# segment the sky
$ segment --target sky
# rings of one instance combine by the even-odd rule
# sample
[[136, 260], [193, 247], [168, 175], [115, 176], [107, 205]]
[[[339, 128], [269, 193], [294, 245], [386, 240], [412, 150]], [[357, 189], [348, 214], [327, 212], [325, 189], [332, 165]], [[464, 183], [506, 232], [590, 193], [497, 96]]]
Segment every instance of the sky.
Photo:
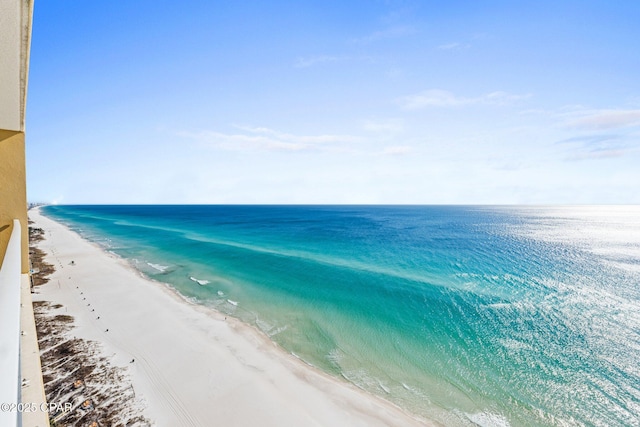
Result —
[[299, 1], [163, 1], [49, 0], [35, 3], [27, 108], [27, 189], [30, 202], [73, 204], [255, 203], [263, 204], [640, 204], [640, 2], [633, 0], [607, 1], [404, 1], [349, 0]]

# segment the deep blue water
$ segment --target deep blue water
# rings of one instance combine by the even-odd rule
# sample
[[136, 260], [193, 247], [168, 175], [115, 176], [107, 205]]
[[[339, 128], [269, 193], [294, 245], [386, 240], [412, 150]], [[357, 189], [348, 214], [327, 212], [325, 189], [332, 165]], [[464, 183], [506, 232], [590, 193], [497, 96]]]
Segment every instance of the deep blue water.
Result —
[[256, 326], [287, 350], [311, 364], [423, 416], [451, 425], [537, 426], [541, 425], [640, 426], [640, 207], [506, 207], [414, 206], [47, 206], [42, 212], [126, 259], [151, 278], [167, 283], [185, 296]]

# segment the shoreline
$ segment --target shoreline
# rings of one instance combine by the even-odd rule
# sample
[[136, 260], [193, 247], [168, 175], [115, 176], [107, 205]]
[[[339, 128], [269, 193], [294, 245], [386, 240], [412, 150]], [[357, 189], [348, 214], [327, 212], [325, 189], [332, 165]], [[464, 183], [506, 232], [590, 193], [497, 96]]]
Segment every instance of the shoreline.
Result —
[[104, 355], [110, 358], [113, 364], [127, 368], [135, 390], [147, 406], [143, 414], [159, 425], [203, 426], [212, 423], [223, 425], [262, 425], [266, 426], [301, 425], [405, 426], [436, 425], [406, 412], [394, 404], [328, 374], [287, 352], [253, 327], [208, 307], [194, 303], [167, 284], [145, 277], [125, 260], [84, 239], [63, 225], [41, 214], [37, 208], [28, 212], [35, 225], [45, 230], [45, 239], [37, 245], [47, 253], [45, 259], [57, 267], [48, 284], [40, 286], [34, 299], [63, 304], [75, 318], [75, 335], [102, 343]]

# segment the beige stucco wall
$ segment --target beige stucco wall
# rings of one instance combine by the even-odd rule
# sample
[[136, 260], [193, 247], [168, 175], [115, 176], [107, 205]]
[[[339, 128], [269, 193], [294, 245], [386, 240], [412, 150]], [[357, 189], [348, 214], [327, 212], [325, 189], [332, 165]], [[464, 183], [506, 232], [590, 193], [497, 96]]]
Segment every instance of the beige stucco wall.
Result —
[[22, 273], [27, 273], [29, 268], [28, 259], [28, 232], [26, 186], [25, 137], [24, 132], [9, 131], [0, 129], [0, 260], [4, 259], [4, 254], [12, 229], [12, 219], [19, 219], [22, 226], [22, 264], [21, 269]]
[[27, 86], [29, 63], [33, 0], [0, 0], [0, 261], [2, 261], [11, 230], [13, 218], [20, 219], [22, 226], [22, 272], [28, 272], [28, 235], [25, 162], [25, 121]]
[[0, 68], [0, 110], [0, 129], [21, 130], [20, 103], [20, 69], [21, 65], [20, 56], [20, 13], [19, 2], [7, 0], [0, 0], [0, 41], [0, 57], [2, 61]]
[[33, 0], [0, 0], [0, 129], [19, 131], [24, 131], [26, 99], [30, 46], [31, 28]]

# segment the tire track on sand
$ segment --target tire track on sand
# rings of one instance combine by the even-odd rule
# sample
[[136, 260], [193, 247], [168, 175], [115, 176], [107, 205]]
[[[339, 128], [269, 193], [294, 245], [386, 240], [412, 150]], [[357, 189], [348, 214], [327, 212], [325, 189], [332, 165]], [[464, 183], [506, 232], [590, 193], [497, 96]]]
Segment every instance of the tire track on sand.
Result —
[[190, 412], [178, 396], [173, 391], [171, 387], [161, 373], [161, 372], [154, 363], [149, 361], [145, 356], [141, 356], [141, 352], [136, 352], [141, 359], [136, 359], [136, 363], [140, 360], [143, 362], [142, 367], [155, 388], [162, 391], [161, 395], [165, 398], [164, 400], [169, 406], [177, 419], [181, 421], [181, 425], [193, 427], [200, 427], [201, 425], [198, 421], [194, 419]]

